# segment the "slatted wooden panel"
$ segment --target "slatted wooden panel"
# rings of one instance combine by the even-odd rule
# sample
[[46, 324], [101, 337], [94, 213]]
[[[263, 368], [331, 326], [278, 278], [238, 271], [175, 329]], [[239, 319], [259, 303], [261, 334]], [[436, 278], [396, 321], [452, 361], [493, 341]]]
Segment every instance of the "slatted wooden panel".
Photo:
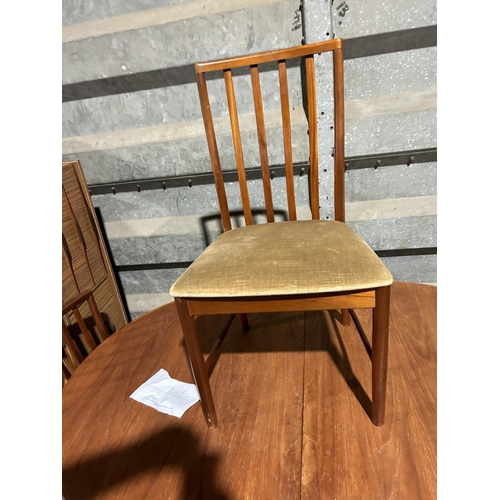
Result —
[[[78, 161], [64, 162], [62, 166], [62, 303], [67, 302], [84, 290], [88, 289], [92, 290], [98, 307], [110, 332], [114, 332], [126, 325], [128, 321], [99, 226], [94, 208], [92, 204], [82, 169]], [[91, 318], [90, 310], [86, 302], [79, 308], [84, 319]], [[70, 315], [65, 318], [71, 329], [71, 325], [76, 323], [74, 316]], [[82, 344], [86, 346], [85, 339], [80, 337]], [[98, 331], [94, 328], [97, 338], [100, 338]]]

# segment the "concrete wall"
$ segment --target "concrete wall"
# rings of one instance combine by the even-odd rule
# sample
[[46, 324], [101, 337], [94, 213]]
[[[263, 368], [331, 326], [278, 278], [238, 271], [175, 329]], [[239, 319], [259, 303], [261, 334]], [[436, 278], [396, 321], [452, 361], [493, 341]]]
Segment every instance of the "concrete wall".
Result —
[[[304, 2], [286, 0], [180, 1], [155, 0], [126, 2], [64, 0], [63, 5], [63, 159], [80, 159], [89, 185], [211, 172], [193, 68], [195, 62], [292, 46], [340, 35], [346, 39], [345, 83], [346, 87], [346, 156], [355, 156], [436, 147], [436, 47], [417, 41], [418, 49], [390, 51], [393, 46], [421, 35], [418, 29], [436, 25], [435, 2], [392, 1]], [[103, 219], [111, 250], [132, 318], [170, 300], [168, 289], [185, 268], [220, 232], [216, 194], [213, 184], [192, 184], [172, 188], [92, 195], [93, 202]], [[436, 247], [436, 162], [346, 171], [347, 221], [378, 251]], [[330, 135], [331, 95], [328, 91], [327, 62], [321, 75], [321, 64], [318, 60], [318, 82], [324, 82], [318, 95], [320, 138], [320, 163], [322, 179], [322, 217], [332, 217], [331, 192], [332, 147]], [[277, 77], [274, 67], [265, 67], [261, 74], [271, 165], [283, 164]], [[246, 167], [259, 166], [249, 78], [242, 72], [234, 77], [241, 124]], [[436, 255], [428, 252], [421, 255], [399, 255], [382, 257], [397, 280], [436, 283]], [[299, 61], [289, 67], [290, 103], [294, 128], [293, 145], [295, 163], [308, 160], [307, 123], [303, 109]], [[223, 166], [227, 171], [235, 168], [226, 101], [222, 78], [208, 80]], [[300, 218], [308, 218], [307, 176], [295, 177]], [[274, 200], [286, 218], [284, 178], [276, 177], [272, 182]], [[260, 182], [249, 182], [251, 200], [257, 208], [265, 206]], [[230, 209], [242, 208], [236, 183], [227, 185]], [[350, 44], [352, 57], [348, 58], [348, 40], [363, 36], [368, 39]], [[390, 33], [405, 29], [395, 39]], [[380, 40], [377, 36], [389, 33], [388, 39]]]

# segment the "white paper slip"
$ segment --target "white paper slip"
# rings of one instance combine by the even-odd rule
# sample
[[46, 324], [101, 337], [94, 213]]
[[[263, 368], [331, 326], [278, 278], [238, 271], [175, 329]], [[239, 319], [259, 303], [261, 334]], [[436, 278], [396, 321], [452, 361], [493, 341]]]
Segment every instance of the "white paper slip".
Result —
[[157, 373], [140, 386], [130, 397], [135, 400], [148, 406], [152, 407], [161, 412], [181, 418], [185, 411], [197, 402], [200, 398], [198, 390], [195, 384], [191, 384], [179, 381], [170, 377], [166, 370], [160, 369]]

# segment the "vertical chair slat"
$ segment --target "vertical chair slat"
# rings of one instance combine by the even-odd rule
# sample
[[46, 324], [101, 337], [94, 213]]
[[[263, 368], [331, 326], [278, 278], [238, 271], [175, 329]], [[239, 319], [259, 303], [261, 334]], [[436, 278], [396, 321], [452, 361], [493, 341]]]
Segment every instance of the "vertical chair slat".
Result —
[[252, 217], [249, 196], [244, 163], [238, 117], [231, 70], [224, 70], [224, 77], [230, 117], [232, 134], [237, 168], [240, 190], [244, 214], [246, 225], [252, 225]]
[[266, 211], [268, 222], [274, 222], [274, 215], [271, 184], [269, 171], [269, 167], [265, 126], [260, 83], [258, 68], [256, 65], [250, 67], [254, 102], [260, 156]]
[[288, 200], [289, 217], [291, 221], [297, 220], [295, 202], [294, 188], [293, 165], [292, 152], [291, 129], [290, 113], [288, 93], [288, 87], [286, 71], [286, 62], [281, 59], [278, 63], [280, 90], [283, 127], [285, 165], [286, 173], [287, 200]]
[[334, 115], [335, 129], [334, 133], [335, 143], [334, 176], [334, 198], [335, 220], [345, 222], [345, 198], [344, 175], [345, 166], [344, 137], [344, 84], [342, 47], [333, 51], [334, 67]]
[[72, 338], [69, 332], [68, 328], [63, 319], [62, 322], [63, 347], [66, 353], [73, 357], [75, 361], [79, 364], [83, 361], [83, 357], [81, 353], [76, 344]]
[[97, 346], [91, 334], [87, 328], [79, 310], [76, 307], [73, 312], [81, 330], [83, 335], [89, 346], [92, 350], [96, 348]]
[[317, 113], [316, 98], [315, 77], [314, 56], [310, 55], [305, 57], [307, 93], [308, 118], [309, 124], [309, 141], [310, 163], [311, 202], [312, 220], [319, 220], [319, 188], [318, 165], [318, 149], [317, 126]]
[[109, 338], [109, 334], [101, 315], [99, 311], [95, 300], [93, 295], [90, 295], [88, 299], [88, 303], [93, 317], [99, 332], [103, 341], [108, 338]]
[[70, 363], [69, 363], [67, 359], [63, 359], [62, 362], [62, 370], [65, 377], [68, 381], [71, 377], [74, 370]]
[[206, 132], [209, 151], [215, 182], [224, 231], [231, 230], [231, 223], [227, 199], [222, 174], [215, 133], [212, 117], [205, 76], [205, 73], [197, 73], [196, 76], [204, 124]]

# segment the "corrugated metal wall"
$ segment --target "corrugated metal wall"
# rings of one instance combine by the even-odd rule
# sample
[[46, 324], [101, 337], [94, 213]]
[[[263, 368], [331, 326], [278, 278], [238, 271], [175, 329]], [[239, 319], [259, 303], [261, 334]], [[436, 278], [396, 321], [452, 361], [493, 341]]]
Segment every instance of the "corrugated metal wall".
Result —
[[[385, 166], [384, 154], [436, 148], [436, 2], [376, 2], [371, 0], [343, 2], [283, 1], [260, 0], [206, 1], [174, 1], [122, 2], [70, 0], [63, 3], [63, 159], [79, 159], [93, 194], [92, 199], [102, 218], [132, 318], [170, 300], [169, 287], [178, 276], [220, 232], [216, 192], [208, 176], [211, 170], [193, 70], [194, 62], [270, 50], [338, 36], [345, 38], [346, 130], [346, 156], [367, 155], [383, 158], [379, 168], [348, 169], [346, 173], [347, 220], [381, 254], [397, 280], [436, 283], [436, 161]], [[332, 217], [331, 193], [333, 160], [329, 116], [332, 110], [325, 63], [323, 92], [318, 92], [320, 136], [322, 175], [322, 217]], [[277, 75], [271, 66], [261, 73], [271, 165], [283, 164]], [[249, 80], [243, 73], [235, 77], [238, 108], [245, 116], [241, 120], [246, 167], [256, 167], [259, 161]], [[300, 87], [300, 66], [298, 61], [289, 71], [292, 119], [296, 126], [293, 138], [294, 162], [308, 162], [307, 129]], [[221, 77], [208, 81], [225, 171], [235, 169], [226, 100]], [[300, 218], [308, 218], [307, 174], [295, 176]], [[274, 199], [286, 218], [284, 179], [278, 173], [272, 182]], [[264, 206], [260, 181], [249, 181], [250, 196], [254, 206]], [[241, 205], [236, 183], [227, 185], [230, 208], [238, 211]], [[165, 190], [159, 181], [152, 190], [143, 182], [139, 192], [135, 185], [149, 178], [165, 178]], [[133, 181], [123, 187], [119, 181]]]

